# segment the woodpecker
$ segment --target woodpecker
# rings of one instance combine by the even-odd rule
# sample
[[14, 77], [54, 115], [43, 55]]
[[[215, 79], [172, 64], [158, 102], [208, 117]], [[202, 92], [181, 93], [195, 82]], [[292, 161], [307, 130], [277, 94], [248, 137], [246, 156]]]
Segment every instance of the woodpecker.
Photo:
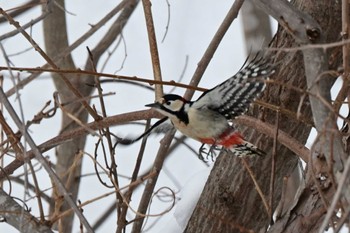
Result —
[[266, 86], [265, 82], [274, 71], [274, 67], [269, 61], [258, 55], [250, 62], [241, 68], [239, 72], [227, 80], [211, 89], [206, 91], [195, 101], [189, 101], [178, 95], [172, 94], [167, 94], [155, 103], [147, 104], [146, 107], [151, 107], [166, 117], [160, 120], [141, 136], [133, 140], [124, 140], [124, 144], [129, 144], [149, 134], [156, 127], [169, 119], [175, 128], [185, 135], [202, 143], [217, 146], [221, 146], [239, 156], [250, 155], [256, 154], [260, 155], [264, 153], [251, 143], [247, 142], [236, 128], [229, 122], [240, 115], [246, 112], [250, 104], [262, 93]]

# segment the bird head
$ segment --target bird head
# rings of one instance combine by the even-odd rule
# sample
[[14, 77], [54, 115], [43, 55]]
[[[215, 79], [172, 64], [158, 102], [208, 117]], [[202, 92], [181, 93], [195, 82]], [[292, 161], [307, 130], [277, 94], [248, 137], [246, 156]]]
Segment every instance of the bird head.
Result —
[[178, 95], [170, 94], [166, 94], [168, 95], [165, 95], [155, 103], [144, 105], [147, 107], [151, 107], [153, 108], [164, 115], [170, 117], [172, 117], [176, 115], [181, 111], [183, 111], [185, 103], [187, 103], [187, 101], [182, 97]]

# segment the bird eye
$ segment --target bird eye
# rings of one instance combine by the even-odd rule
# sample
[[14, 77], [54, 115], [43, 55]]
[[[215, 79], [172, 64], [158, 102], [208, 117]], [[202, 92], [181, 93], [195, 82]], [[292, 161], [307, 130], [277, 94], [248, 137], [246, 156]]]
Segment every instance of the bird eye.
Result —
[[171, 105], [171, 103], [172, 102], [168, 101], [167, 100], [166, 105]]

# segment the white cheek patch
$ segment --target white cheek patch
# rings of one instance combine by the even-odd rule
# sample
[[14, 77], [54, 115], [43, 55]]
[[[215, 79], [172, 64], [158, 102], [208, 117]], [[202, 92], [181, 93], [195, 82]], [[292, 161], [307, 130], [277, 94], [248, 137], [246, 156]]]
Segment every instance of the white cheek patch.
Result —
[[184, 103], [182, 101], [178, 100], [174, 101], [171, 105], [171, 109], [169, 110], [175, 111], [175, 112], [180, 110], [182, 107]]

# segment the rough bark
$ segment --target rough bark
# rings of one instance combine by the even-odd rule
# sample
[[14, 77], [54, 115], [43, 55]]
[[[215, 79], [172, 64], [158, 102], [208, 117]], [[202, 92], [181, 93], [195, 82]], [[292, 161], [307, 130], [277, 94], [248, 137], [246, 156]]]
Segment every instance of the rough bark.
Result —
[[[246, 169], [243, 165], [241, 159], [223, 153], [218, 158], [186, 229], [185, 232], [265, 232], [270, 222], [269, 216]], [[274, 58], [278, 63], [277, 71], [271, 79], [276, 80], [275, 84], [268, 85], [267, 89], [261, 99], [265, 102], [275, 105], [296, 113], [301, 100], [300, 114], [310, 122], [312, 118], [308, 98], [303, 98], [302, 93], [288, 88], [292, 86], [305, 90], [306, 84], [303, 61], [301, 52], [280, 53]], [[303, 11], [310, 14], [320, 25], [324, 31], [326, 42], [333, 42], [337, 40], [341, 29], [340, 6], [334, 2], [325, 3], [321, 1], [300, 1], [293, 1], [293, 4]], [[270, 198], [269, 192], [271, 172], [271, 159], [273, 140], [259, 134], [251, 129], [244, 129], [243, 133], [247, 139], [268, 153], [265, 158], [248, 158], [249, 165], [253, 172], [259, 185], [266, 197]], [[288, 176], [298, 162], [298, 157], [281, 145], [277, 145], [275, 160], [275, 177], [273, 206], [274, 210], [281, 196], [283, 177]], [[279, 120], [279, 129], [283, 130], [301, 143], [305, 143], [311, 129], [311, 125], [280, 113]], [[280, 27], [270, 46], [279, 48], [299, 46], [292, 37]], [[301, 213], [306, 215], [319, 216], [311, 212], [320, 206], [313, 204], [321, 202], [309, 188], [301, 200], [305, 200], [303, 208], [309, 210]], [[250, 113], [256, 117], [272, 124], [276, 123], [276, 112], [262, 107], [254, 107]], [[303, 222], [299, 222], [293, 232], [310, 232], [301, 228]], [[313, 198], [314, 202], [305, 201]], [[311, 228], [316, 226], [310, 225]]]

